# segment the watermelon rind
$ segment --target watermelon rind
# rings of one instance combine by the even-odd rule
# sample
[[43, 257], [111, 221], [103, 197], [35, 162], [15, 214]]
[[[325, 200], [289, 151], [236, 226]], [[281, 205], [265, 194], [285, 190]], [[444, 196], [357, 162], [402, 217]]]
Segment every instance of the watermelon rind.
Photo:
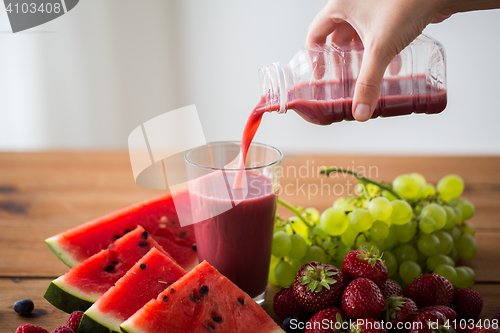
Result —
[[58, 235], [56, 235], [45, 240], [46, 243], [49, 247], [52, 252], [66, 265], [71, 268], [72, 267], [76, 266], [80, 263], [74, 259], [71, 255], [68, 255], [68, 252], [64, 251], [59, 245], [58, 239]]
[[[89, 295], [85, 295], [76, 291], [73, 291], [74, 295], [64, 290], [70, 286], [65, 286], [63, 282], [58, 279], [53, 281], [52, 280], [43, 297], [57, 308], [65, 312], [70, 313], [74, 311], [85, 311], [96, 301], [85, 299]], [[60, 284], [61, 286], [57, 285]]]
[[120, 333], [113, 330], [109, 328], [94, 320], [89, 314], [85, 313], [83, 316], [79, 327], [77, 333]]

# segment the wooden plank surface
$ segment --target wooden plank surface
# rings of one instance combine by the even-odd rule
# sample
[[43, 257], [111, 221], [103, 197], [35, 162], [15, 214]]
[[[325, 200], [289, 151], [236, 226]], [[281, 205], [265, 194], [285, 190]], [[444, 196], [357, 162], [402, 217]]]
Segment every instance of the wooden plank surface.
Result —
[[[68, 268], [57, 259], [43, 242], [45, 238], [117, 209], [162, 193], [158, 191], [141, 189], [135, 185], [127, 152], [45, 152], [41, 153], [0, 153], [0, 280], [0, 333], [10, 333], [20, 324], [28, 322], [43, 326], [50, 330], [64, 323], [67, 316], [51, 306], [43, 298], [43, 293], [50, 280], [66, 272]], [[465, 196], [476, 205], [476, 214], [471, 222], [477, 227], [478, 256], [468, 264], [476, 271], [478, 283], [475, 287], [485, 298], [485, 308], [481, 317], [488, 318], [500, 307], [500, 268], [497, 256], [500, 251], [500, 165], [500, 157], [426, 157], [297, 155], [284, 157], [283, 166], [282, 192], [281, 197], [294, 205], [313, 206], [321, 211], [330, 206], [337, 197], [345, 195], [356, 181], [351, 176], [343, 175], [327, 178], [317, 175], [318, 168], [324, 165], [364, 170], [366, 175], [379, 180], [391, 181], [396, 176], [403, 173], [418, 172], [424, 175], [429, 182], [436, 183], [444, 174], [455, 173], [461, 175], [466, 183]], [[12, 302], [26, 297], [33, 298], [39, 310], [35, 316], [27, 318], [19, 316], [12, 311]], [[270, 288], [265, 308], [272, 314], [271, 299], [277, 289]]]

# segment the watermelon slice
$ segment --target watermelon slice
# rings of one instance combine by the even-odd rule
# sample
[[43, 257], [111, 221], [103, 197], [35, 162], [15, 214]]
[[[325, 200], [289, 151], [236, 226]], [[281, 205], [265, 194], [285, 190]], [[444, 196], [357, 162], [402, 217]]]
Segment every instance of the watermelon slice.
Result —
[[153, 248], [140, 260], [111, 288], [95, 303], [86, 311], [82, 319], [78, 332], [107, 333], [111, 331], [120, 332], [120, 325], [150, 300], [154, 299], [164, 290], [173, 283], [186, 274], [186, 271], [157, 249]]
[[156, 247], [166, 255], [169, 255], [160, 246], [141, 226], [137, 228], [119, 239], [108, 248], [92, 256], [79, 265], [74, 267], [67, 273], [52, 281], [45, 293], [44, 297], [56, 307], [63, 311], [70, 313], [74, 311], [86, 311], [101, 296], [110, 288], [139, 260], [152, 248]]
[[203, 333], [210, 332], [227, 333], [250, 332], [261, 333], [276, 332], [284, 332], [254, 300], [249, 296], [205, 261], [204, 261], [160, 294], [157, 298], [149, 302], [121, 325], [121, 331], [131, 333]]
[[[45, 241], [54, 253], [66, 264], [70, 267], [76, 266], [89, 257], [108, 247], [112, 242], [121, 237], [128, 231], [133, 230], [139, 225], [149, 232], [155, 239], [176, 261], [184, 269], [189, 270], [198, 263], [193, 226], [180, 227], [172, 195], [169, 193], [122, 209], [93, 220], [49, 238]], [[187, 190], [177, 193], [176, 202], [186, 202], [186, 210], [189, 210], [189, 194]]]

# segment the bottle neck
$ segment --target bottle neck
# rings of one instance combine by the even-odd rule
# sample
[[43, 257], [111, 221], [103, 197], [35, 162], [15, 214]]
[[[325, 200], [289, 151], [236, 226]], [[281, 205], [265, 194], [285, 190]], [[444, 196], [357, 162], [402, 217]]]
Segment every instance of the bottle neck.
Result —
[[267, 111], [277, 111], [281, 114], [286, 113], [287, 105], [290, 100], [291, 96], [290, 92], [292, 91], [294, 83], [293, 80], [293, 74], [289, 65], [283, 65], [279, 62], [270, 65], [261, 67], [259, 70], [259, 92]]

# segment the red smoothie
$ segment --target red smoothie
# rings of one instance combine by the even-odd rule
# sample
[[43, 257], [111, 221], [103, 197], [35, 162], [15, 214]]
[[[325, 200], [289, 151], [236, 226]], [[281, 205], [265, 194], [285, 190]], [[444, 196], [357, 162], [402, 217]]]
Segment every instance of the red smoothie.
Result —
[[[269, 178], [247, 171], [246, 176], [246, 182], [243, 186], [232, 191], [231, 203], [233, 208], [211, 218], [194, 224], [199, 260], [206, 260], [253, 298], [266, 291], [276, 207], [277, 195], [273, 190], [273, 184]], [[229, 184], [233, 184], [237, 172], [225, 172], [228, 186], [216, 186], [216, 172], [196, 179], [190, 189], [193, 214], [199, 211], [213, 210], [217, 212], [219, 208], [228, 206], [228, 200], [220, 198], [226, 198], [228, 194]], [[245, 196], [245, 188], [249, 189]]]

